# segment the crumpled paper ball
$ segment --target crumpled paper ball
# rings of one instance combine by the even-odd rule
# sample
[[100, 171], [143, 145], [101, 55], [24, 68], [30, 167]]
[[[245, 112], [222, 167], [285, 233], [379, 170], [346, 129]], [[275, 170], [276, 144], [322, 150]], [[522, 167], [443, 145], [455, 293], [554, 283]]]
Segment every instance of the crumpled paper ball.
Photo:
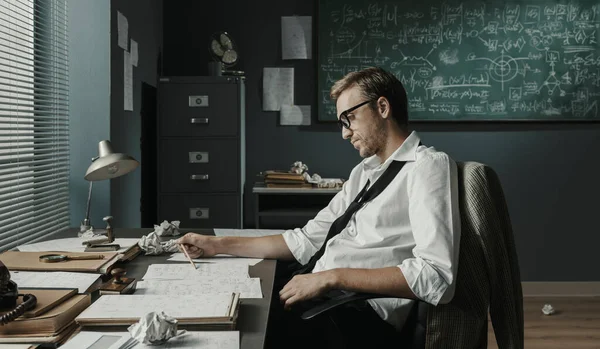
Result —
[[154, 232], [159, 236], [177, 236], [180, 234], [179, 229], [180, 221], [173, 221], [169, 223], [169, 222], [165, 220], [159, 225], [154, 225]]
[[543, 314], [546, 315], [551, 315], [555, 313], [555, 309], [553, 308], [551, 304], [545, 304], [542, 309]]
[[150, 233], [150, 234], [142, 236], [138, 242], [138, 244], [143, 251], [144, 251], [146, 255], [159, 255], [163, 253], [171, 253], [178, 252], [178, 248], [175, 238], [168, 241], [161, 242], [159, 236], [154, 232]]
[[85, 239], [86, 238], [93, 238], [98, 236], [101, 234], [95, 234], [92, 226], [91, 228], [84, 232], [82, 232], [78, 233], [78, 236]]
[[301, 174], [308, 171], [308, 166], [300, 161], [295, 161], [297, 162], [294, 162], [291, 168], [291, 172], [294, 173]]
[[162, 312], [158, 313], [156, 312], [150, 312], [143, 317], [136, 323], [128, 327], [128, 330], [132, 338], [143, 344], [158, 345], [163, 344], [171, 338], [177, 336], [177, 326], [178, 322], [177, 319], [171, 317]]

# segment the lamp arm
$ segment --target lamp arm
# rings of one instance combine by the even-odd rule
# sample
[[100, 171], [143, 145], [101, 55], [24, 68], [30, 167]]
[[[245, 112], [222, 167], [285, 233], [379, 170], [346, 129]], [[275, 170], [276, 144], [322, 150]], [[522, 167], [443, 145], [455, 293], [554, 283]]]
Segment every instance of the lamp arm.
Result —
[[86, 211], [85, 219], [88, 223], [89, 221], [90, 211], [91, 199], [92, 193], [93, 181], [90, 181], [88, 196], [87, 200]]

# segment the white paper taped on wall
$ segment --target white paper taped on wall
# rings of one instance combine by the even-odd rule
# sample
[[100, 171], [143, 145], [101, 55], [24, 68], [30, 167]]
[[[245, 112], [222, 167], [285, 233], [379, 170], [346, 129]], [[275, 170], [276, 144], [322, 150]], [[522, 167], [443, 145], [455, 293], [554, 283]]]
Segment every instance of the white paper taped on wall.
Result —
[[312, 16], [292, 16], [290, 17], [282, 17], [282, 59], [310, 59], [312, 55]]
[[280, 125], [311, 125], [311, 105], [282, 105], [280, 113]]
[[281, 105], [294, 105], [294, 68], [264, 68], [263, 73], [263, 111], [278, 111], [281, 109]]

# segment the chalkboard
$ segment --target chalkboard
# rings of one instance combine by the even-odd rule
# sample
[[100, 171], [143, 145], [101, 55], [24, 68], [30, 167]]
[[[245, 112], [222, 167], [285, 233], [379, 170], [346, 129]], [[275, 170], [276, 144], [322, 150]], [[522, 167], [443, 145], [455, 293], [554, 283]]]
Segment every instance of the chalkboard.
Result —
[[324, 121], [336, 121], [336, 109], [328, 94], [332, 84], [349, 72], [372, 66], [379, 66], [395, 74], [403, 83], [408, 94], [410, 120], [452, 121], [512, 121], [516, 120], [539, 121], [555, 120], [566, 121], [600, 121], [598, 102], [600, 94], [600, 48], [599, 43], [600, 3], [588, 1], [457, 1], [419, 0], [396, 2], [389, 1], [319, 0], [318, 17], [318, 119]]

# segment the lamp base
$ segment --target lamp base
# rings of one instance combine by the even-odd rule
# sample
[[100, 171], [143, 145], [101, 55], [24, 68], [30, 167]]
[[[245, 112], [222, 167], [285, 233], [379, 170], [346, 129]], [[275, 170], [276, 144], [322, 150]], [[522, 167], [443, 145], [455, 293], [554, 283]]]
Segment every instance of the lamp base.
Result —
[[81, 222], [80, 227], [80, 229], [78, 233], [78, 237], [81, 237], [83, 234], [84, 233], [93, 228], [90, 223], [90, 221], [89, 219], [85, 219]]

